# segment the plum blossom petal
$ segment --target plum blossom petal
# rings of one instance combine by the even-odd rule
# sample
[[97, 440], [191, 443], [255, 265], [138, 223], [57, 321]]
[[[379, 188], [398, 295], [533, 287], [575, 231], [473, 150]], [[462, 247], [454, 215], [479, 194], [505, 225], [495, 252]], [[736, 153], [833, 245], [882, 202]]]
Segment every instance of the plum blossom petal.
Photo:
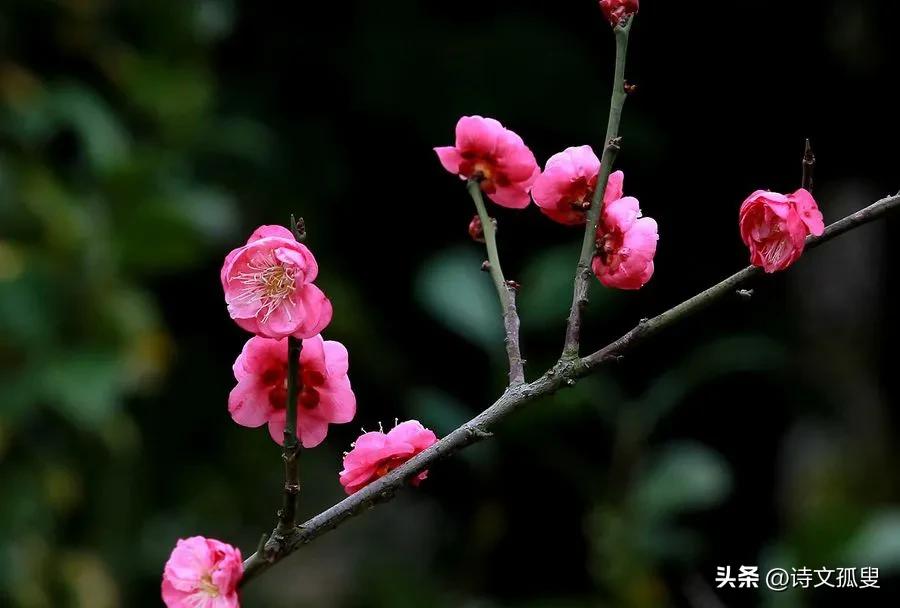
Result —
[[823, 215], [819, 209], [817, 204], [811, 193], [805, 189], [801, 188], [792, 194], [789, 198], [794, 204], [801, 219], [808, 229], [811, 234], [815, 236], [821, 236], [825, 228]]
[[810, 193], [803, 188], [788, 196], [780, 193], [756, 190], [742, 203], [739, 214], [739, 224], [742, 240], [749, 249], [751, 264], [762, 268], [768, 273], [774, 273], [788, 268], [800, 258], [805, 248], [805, 240], [808, 235], [821, 235], [824, 230], [824, 222], [816, 202]]
[[300, 338], [309, 338], [321, 332], [331, 320], [331, 304], [319, 288], [313, 284], [318, 272], [317, 262], [307, 247], [296, 240], [288, 229], [280, 226], [260, 226], [251, 236], [247, 244], [232, 251], [226, 256], [220, 275], [229, 314], [240, 327], [258, 335], [274, 338], [281, 338], [290, 335]]
[[[364, 433], [353, 445], [353, 449], [344, 456], [343, 469], [340, 473], [340, 482], [344, 487], [347, 494], [352, 494], [384, 475], [432, 445], [437, 441], [436, 435], [417, 421], [411, 420], [399, 424], [387, 433], [380, 431]], [[417, 485], [427, 477], [427, 471], [422, 471], [411, 480], [412, 485]]]
[[600, 282], [607, 287], [628, 290], [640, 289], [650, 280], [654, 271], [654, 261], [658, 240], [658, 227], [656, 221], [651, 218], [641, 217], [640, 203], [636, 198], [623, 196], [624, 176], [620, 170], [610, 176], [602, 215], [597, 228], [597, 252], [592, 261], [592, 270]]
[[240, 550], [218, 540], [197, 536], [185, 539], [179, 539], [164, 568], [161, 589], [162, 598], [167, 608], [239, 608], [237, 586], [243, 573], [243, 566]]
[[[584, 223], [594, 195], [600, 170], [600, 161], [590, 146], [571, 147], [554, 155], [548, 160], [543, 173], [538, 176], [532, 188], [532, 195], [536, 204], [543, 213], [556, 222], [566, 225], [580, 225]], [[620, 170], [610, 175], [604, 195], [604, 204], [608, 204], [622, 198], [624, 175]]]
[[530, 190], [540, 171], [533, 154], [518, 135], [507, 129], [498, 120], [476, 116], [464, 116], [457, 122], [455, 145], [434, 148], [440, 162], [447, 171], [466, 179], [477, 178], [483, 191], [494, 203], [511, 208], [525, 208], [530, 202]]
[[[348, 375], [348, 351], [340, 342], [323, 340], [320, 334], [303, 340], [299, 364], [298, 383], [301, 388], [298, 396], [297, 413], [298, 436], [303, 447], [310, 448], [318, 445], [326, 438], [329, 424], [342, 424], [352, 421], [356, 412], [356, 400]], [[257, 427], [267, 423], [270, 435], [278, 444], [282, 444], [286, 418], [287, 382], [287, 358], [288, 340], [254, 336], [246, 343], [233, 368], [237, 384], [229, 396], [229, 411], [234, 421], [242, 426]]]

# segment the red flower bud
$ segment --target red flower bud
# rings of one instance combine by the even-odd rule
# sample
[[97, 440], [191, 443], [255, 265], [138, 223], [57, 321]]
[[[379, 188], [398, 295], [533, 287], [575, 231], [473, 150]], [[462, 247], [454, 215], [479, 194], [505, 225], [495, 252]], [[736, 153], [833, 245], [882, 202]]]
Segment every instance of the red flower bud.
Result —
[[637, 13], [639, 9], [639, 0], [599, 0], [600, 7], [604, 15], [613, 27], [617, 26], [625, 19]]
[[484, 243], [485, 241], [483, 226], [479, 216], [475, 215], [472, 219], [469, 225], [468, 230], [470, 236], [475, 242]]

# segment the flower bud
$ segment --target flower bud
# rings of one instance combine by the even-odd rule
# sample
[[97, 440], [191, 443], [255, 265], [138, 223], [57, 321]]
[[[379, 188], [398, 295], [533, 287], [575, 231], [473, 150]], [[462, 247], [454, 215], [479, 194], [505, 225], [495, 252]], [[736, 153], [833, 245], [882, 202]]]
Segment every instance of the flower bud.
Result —
[[614, 28], [627, 18], [637, 13], [639, 9], [639, 0], [600, 0], [599, 5], [604, 15]]
[[468, 231], [470, 236], [475, 242], [484, 243], [485, 239], [483, 225], [479, 216], [475, 214], [469, 224]]

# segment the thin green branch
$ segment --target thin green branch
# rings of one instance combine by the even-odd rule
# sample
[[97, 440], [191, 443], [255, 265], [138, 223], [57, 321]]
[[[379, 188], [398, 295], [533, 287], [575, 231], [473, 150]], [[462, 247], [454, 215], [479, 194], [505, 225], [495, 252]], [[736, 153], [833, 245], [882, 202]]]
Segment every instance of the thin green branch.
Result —
[[592, 260], [596, 246], [596, 232], [603, 206], [603, 198], [620, 146], [620, 140], [618, 136], [622, 113], [627, 95], [625, 84], [625, 70], [629, 37], [633, 17], [628, 17], [626, 21], [614, 28], [616, 43], [616, 61], [607, 130], [601, 160], [601, 166], [587, 218], [581, 251], [574, 279], [573, 300], [567, 324], [563, 353], [563, 359], [572, 360], [578, 357], [580, 349], [580, 336], [583, 312], [588, 302]]
[[516, 293], [514, 287], [505, 280], [500, 263], [496, 239], [496, 227], [493, 219], [489, 217], [483, 198], [479, 180], [475, 179], [470, 179], [467, 184], [468, 191], [474, 203], [483, 228], [484, 238], [488, 256], [488, 269], [498, 294], [502, 310], [505, 334], [505, 341], [509, 364], [509, 385], [514, 386], [524, 383], [524, 362], [521, 355], [519, 339], [519, 320], [516, 307]]

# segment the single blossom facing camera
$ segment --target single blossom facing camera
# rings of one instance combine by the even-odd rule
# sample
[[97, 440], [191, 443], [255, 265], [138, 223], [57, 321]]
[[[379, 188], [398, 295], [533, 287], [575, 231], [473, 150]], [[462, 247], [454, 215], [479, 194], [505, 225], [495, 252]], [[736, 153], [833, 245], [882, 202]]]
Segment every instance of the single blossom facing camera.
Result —
[[214, 539], [208, 539], [201, 536], [196, 536], [178, 540], [164, 568], [161, 592], [163, 601], [168, 608], [238, 608], [240, 604], [237, 592], [237, 585], [243, 573], [242, 557], [239, 549]]
[[639, 9], [639, 0], [600, 0], [599, 5], [604, 15], [611, 25], [615, 27], [625, 19], [637, 13]]
[[323, 292], [313, 283], [318, 273], [317, 262], [308, 248], [297, 241], [291, 231], [281, 226], [261, 226], [251, 236], [245, 245], [230, 252], [226, 258], [220, 275], [229, 314], [240, 327], [257, 335], [273, 338], [291, 337], [308, 338], [321, 332], [332, 319], [332, 305]]
[[[532, 195], [536, 204], [542, 212], [552, 220], [565, 225], [577, 225], [584, 224], [594, 195], [601, 163], [589, 145], [568, 148], [552, 156], [547, 162], [544, 171], [539, 176], [532, 187]], [[623, 174], [620, 170], [610, 175], [604, 197], [603, 204], [608, 204], [622, 197]]]
[[[348, 375], [348, 351], [340, 342], [323, 340], [319, 335], [302, 341], [297, 382], [300, 388], [297, 406], [297, 433], [303, 448], [311, 448], [320, 444], [327, 435], [329, 424], [340, 424], [350, 422], [356, 414], [356, 399], [351, 387]], [[278, 444], [283, 444], [286, 415], [288, 364], [288, 339], [273, 339], [256, 336], [246, 342], [232, 369], [238, 383], [229, 395], [229, 412], [236, 423], [248, 427], [257, 427], [267, 424], [270, 435]]]
[[[343, 461], [343, 469], [340, 473], [340, 481], [347, 494], [352, 494], [401, 465], [436, 442], [437, 438], [433, 431], [425, 428], [417, 421], [411, 420], [399, 424], [386, 433], [379, 431], [364, 433], [354, 443], [351, 451], [345, 454]], [[428, 471], [423, 471], [410, 480], [411, 485], [416, 486], [427, 477]]]
[[[643, 287], [652, 277], [654, 270], [654, 261], [658, 240], [658, 226], [654, 219], [641, 216], [639, 202], [635, 197], [621, 197], [605, 204], [597, 227], [596, 238], [596, 253], [592, 263], [592, 270], [602, 284], [608, 287], [627, 290], [634, 290]], [[624, 179], [623, 175], [619, 170], [610, 177], [611, 185], [615, 176], [616, 191], [621, 195]]]
[[531, 200], [529, 192], [540, 171], [533, 154], [516, 133], [507, 129], [495, 119], [478, 116], [461, 117], [457, 124], [455, 145], [434, 148], [443, 167], [448, 171], [465, 179], [478, 179], [482, 190], [495, 203], [504, 207], [521, 209], [527, 207]]
[[797, 261], [805, 250], [806, 238], [811, 234], [819, 237], [824, 231], [823, 217], [813, 196], [806, 190], [802, 188], [790, 195], [760, 190], [751, 194], [741, 205], [739, 216], [740, 233], [743, 241], [750, 251], [750, 261], [752, 265], [763, 268], [766, 273], [773, 273], [786, 269]]

